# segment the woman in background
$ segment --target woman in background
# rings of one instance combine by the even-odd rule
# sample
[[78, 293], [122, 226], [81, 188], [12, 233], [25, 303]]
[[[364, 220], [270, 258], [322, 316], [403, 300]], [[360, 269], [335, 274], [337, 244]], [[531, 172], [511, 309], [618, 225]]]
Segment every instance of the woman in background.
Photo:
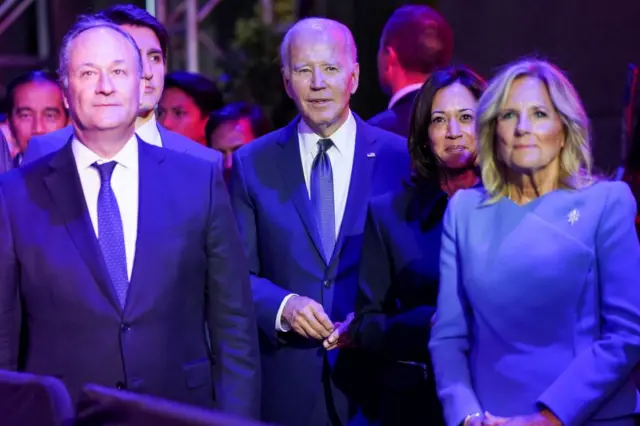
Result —
[[448, 200], [458, 189], [476, 186], [480, 181], [476, 161], [475, 119], [477, 102], [485, 87], [485, 81], [466, 68], [447, 68], [433, 73], [418, 93], [412, 110], [409, 140], [409, 149], [414, 168], [412, 182], [401, 191], [376, 198], [371, 202], [364, 237], [357, 314], [342, 342], [348, 336], [354, 346], [380, 355], [382, 363], [381, 389], [381, 425], [442, 425], [442, 413], [435, 391], [427, 346], [438, 290], [441, 222]]
[[632, 425], [638, 396], [629, 374], [640, 359], [640, 248], [634, 228], [636, 205], [628, 186], [621, 182], [597, 182], [591, 175], [589, 123], [577, 93], [561, 71], [545, 61], [525, 60], [509, 65], [492, 80], [478, 105], [478, 132], [483, 188], [459, 191], [450, 202], [445, 214], [440, 269], [440, 291], [430, 347], [438, 391], [447, 425], [474, 424], [535, 425]]

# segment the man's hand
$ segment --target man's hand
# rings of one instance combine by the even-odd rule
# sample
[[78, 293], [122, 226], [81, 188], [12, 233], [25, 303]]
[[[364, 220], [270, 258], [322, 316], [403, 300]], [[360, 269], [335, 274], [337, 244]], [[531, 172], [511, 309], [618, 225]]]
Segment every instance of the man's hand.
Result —
[[503, 417], [495, 416], [488, 412], [485, 412], [483, 422], [482, 421], [483, 426], [497, 426], [502, 425], [508, 421], [510, 419]]
[[343, 347], [350, 346], [352, 342], [352, 337], [348, 332], [350, 324], [354, 318], [354, 313], [349, 313], [347, 317], [344, 322], [335, 324], [335, 328], [331, 335], [322, 343], [326, 350], [330, 350]]
[[315, 301], [307, 297], [295, 295], [291, 297], [286, 303], [282, 314], [283, 318], [295, 332], [304, 337], [319, 340], [325, 340], [334, 330], [334, 325], [324, 311], [323, 307]]
[[562, 422], [550, 411], [545, 409], [540, 412], [534, 414], [523, 416], [518, 416], [510, 418], [504, 423], [504, 426], [562, 426]]

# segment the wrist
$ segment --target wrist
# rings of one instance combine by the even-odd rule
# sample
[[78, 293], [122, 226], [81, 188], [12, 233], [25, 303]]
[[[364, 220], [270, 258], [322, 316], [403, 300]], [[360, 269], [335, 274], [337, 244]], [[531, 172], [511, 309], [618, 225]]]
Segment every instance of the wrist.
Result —
[[473, 420], [480, 420], [483, 418], [483, 414], [478, 412], [467, 415], [462, 422], [462, 426], [467, 426], [471, 424]]
[[539, 412], [541, 416], [543, 416], [551, 425], [556, 426], [563, 426], [562, 422], [553, 412], [546, 408], [544, 408]]

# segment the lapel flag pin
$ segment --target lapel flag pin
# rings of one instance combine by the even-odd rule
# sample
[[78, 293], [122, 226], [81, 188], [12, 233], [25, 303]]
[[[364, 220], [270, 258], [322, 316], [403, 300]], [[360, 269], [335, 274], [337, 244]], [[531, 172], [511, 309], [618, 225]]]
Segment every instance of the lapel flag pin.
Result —
[[372, 158], [376, 157], [376, 156], [375, 152], [371, 152], [367, 154], [367, 156], [368, 158]]

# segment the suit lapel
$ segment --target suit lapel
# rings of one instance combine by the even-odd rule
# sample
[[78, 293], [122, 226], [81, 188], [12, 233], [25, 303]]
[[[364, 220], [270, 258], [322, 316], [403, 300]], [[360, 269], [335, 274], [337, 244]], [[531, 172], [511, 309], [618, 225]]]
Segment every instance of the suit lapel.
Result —
[[282, 153], [278, 157], [278, 166], [282, 176], [284, 184], [308, 234], [317, 250], [319, 255], [324, 259], [322, 246], [316, 223], [312, 212], [311, 205], [303, 171], [297, 132], [298, 119], [293, 121], [284, 129], [285, 133], [284, 139], [278, 142], [282, 149]]
[[54, 155], [50, 162], [51, 172], [44, 177], [45, 184], [68, 232], [80, 255], [88, 267], [99, 286], [116, 309], [121, 310], [115, 290], [111, 282], [97, 238], [88, 212], [82, 187], [79, 178], [69, 138], [68, 143]]
[[332, 258], [332, 260], [336, 258], [344, 244], [345, 238], [351, 231], [363, 210], [367, 208], [370, 196], [372, 176], [376, 160], [375, 141], [375, 136], [370, 132], [367, 124], [366, 124], [354, 114], [357, 124], [354, 157], [347, 201], [341, 225]]
[[158, 243], [158, 231], [166, 226], [163, 213], [167, 206], [163, 204], [166, 184], [161, 173], [161, 166], [165, 158], [165, 151], [159, 148], [153, 147], [138, 139], [139, 153], [139, 181], [138, 222], [135, 254], [127, 301], [125, 307], [125, 315], [134, 306], [138, 308], [152, 302], [153, 287], [158, 281], [153, 279], [154, 272], [158, 269], [156, 253], [153, 249]]

